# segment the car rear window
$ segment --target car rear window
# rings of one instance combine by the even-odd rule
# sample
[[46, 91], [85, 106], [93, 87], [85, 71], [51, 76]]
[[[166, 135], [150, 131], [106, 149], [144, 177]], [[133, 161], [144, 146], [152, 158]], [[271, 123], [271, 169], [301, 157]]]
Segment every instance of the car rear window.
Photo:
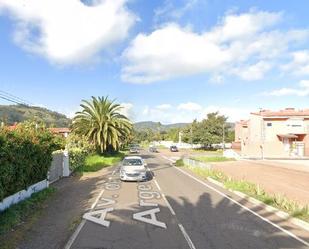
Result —
[[143, 164], [142, 161], [143, 160], [137, 159], [124, 159], [123, 164], [125, 166], [141, 166]]

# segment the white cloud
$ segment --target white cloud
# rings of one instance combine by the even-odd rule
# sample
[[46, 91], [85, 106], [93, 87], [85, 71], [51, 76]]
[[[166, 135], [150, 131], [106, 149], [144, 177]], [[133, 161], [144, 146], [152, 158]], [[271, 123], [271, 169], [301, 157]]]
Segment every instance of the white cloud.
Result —
[[171, 108], [172, 106], [169, 104], [162, 104], [155, 107], [158, 109], [163, 110], [167, 110]]
[[130, 119], [132, 119], [134, 115], [134, 113], [133, 109], [134, 105], [131, 103], [122, 103], [120, 104], [122, 108], [120, 111], [120, 113], [124, 115]]
[[297, 30], [281, 31], [276, 29], [276, 25], [284, 19], [282, 13], [252, 11], [241, 15], [231, 14], [225, 16], [221, 22], [209, 31], [201, 33], [194, 32], [189, 28], [181, 27], [174, 23], [169, 23], [155, 30], [149, 34], [138, 34], [123, 53], [124, 65], [122, 71], [122, 80], [134, 83], [148, 83], [156, 81], [169, 79], [173, 77], [203, 73], [207, 73], [211, 75], [235, 75], [240, 77], [245, 80], [255, 80], [263, 78], [265, 73], [273, 67], [285, 53], [290, 49], [291, 45], [295, 46], [298, 42], [302, 42], [309, 38], [309, 30]]
[[33, 0], [29, 1], [19, 0], [0, 0], [0, 14], [7, 13], [15, 20], [14, 41], [26, 51], [45, 57], [53, 63], [64, 64], [74, 64], [92, 60], [96, 60], [99, 52], [124, 39], [127, 35], [128, 31], [134, 23], [136, 18], [131, 12], [126, 9], [126, 0], [92, 0], [90, 5], [85, 4], [79, 0]]
[[219, 111], [220, 114], [227, 116], [229, 121], [235, 121], [249, 117], [250, 110], [243, 108], [239, 108], [219, 106], [208, 106], [204, 107], [200, 105], [195, 103], [189, 102], [195, 105], [191, 105], [192, 108], [194, 106], [199, 108], [193, 111], [188, 109], [178, 108], [179, 106], [184, 107], [189, 107], [188, 103], [183, 103], [176, 106], [172, 106], [167, 110], [163, 110], [159, 108], [146, 106], [141, 114], [138, 118], [139, 121], [151, 120], [152, 121], [161, 122], [165, 124], [172, 123], [176, 123], [183, 122], [188, 123], [193, 121], [194, 119], [201, 120], [207, 116], [207, 113]]
[[154, 10], [154, 22], [157, 23], [160, 19], [165, 18], [177, 19], [181, 18], [184, 14], [193, 8], [199, 1], [200, 0], [185, 0], [185, 4], [182, 6], [181, 7], [175, 6], [171, 0], [165, 0], [162, 6]]
[[309, 80], [303, 80], [299, 82], [299, 88], [283, 88], [275, 90], [270, 92], [264, 93], [264, 95], [273, 96], [298, 96], [302, 97], [305, 96], [309, 96]]
[[191, 102], [186, 102], [188, 103], [183, 103], [178, 105], [177, 109], [179, 110], [192, 111], [198, 111], [202, 109], [202, 105], [201, 107], [199, 104]]
[[266, 72], [270, 70], [272, 66], [270, 63], [262, 61], [261, 61], [253, 65], [251, 65], [245, 66], [241, 68], [237, 68], [230, 70], [236, 75], [238, 75], [241, 79], [249, 81], [252, 80], [257, 80], [262, 79]]
[[282, 69], [289, 72], [293, 71], [292, 72], [297, 75], [309, 75], [309, 50], [304, 50], [300, 51], [297, 51], [292, 53], [292, 58], [293, 58], [291, 62], [287, 64], [282, 66]]
[[248, 118], [250, 113], [252, 110], [245, 108], [230, 107], [220, 106], [207, 106], [207, 107], [203, 109], [203, 116], [204, 118], [207, 114], [208, 113], [216, 112], [218, 111], [220, 115], [224, 115], [224, 116], [228, 117], [228, 121], [233, 122], [234, 122], [239, 120]]

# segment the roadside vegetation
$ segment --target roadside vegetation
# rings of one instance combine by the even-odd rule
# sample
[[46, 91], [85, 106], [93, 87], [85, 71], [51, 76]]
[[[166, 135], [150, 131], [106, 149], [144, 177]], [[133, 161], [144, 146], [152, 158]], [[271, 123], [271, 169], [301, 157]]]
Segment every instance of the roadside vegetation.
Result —
[[15, 129], [11, 130], [6, 127], [0, 128], [0, 201], [9, 196], [19, 191], [26, 189], [31, 185], [46, 179], [48, 171], [52, 161], [52, 155], [53, 151], [64, 148], [64, 141], [62, 137], [55, 136], [46, 128], [44, 124], [39, 124], [32, 122], [25, 122], [17, 125]]
[[228, 158], [223, 156], [198, 156], [196, 157], [192, 157], [192, 159], [202, 162], [208, 163], [213, 162], [221, 162], [230, 161], [234, 161], [236, 160], [232, 158]]
[[30, 219], [34, 219], [45, 206], [46, 200], [54, 194], [56, 190], [52, 187], [48, 187], [50, 188], [45, 189], [40, 192], [32, 194], [31, 197], [17, 204], [11, 206], [11, 207], [0, 213], [0, 236], [8, 232], [13, 230], [17, 226]]
[[92, 97], [91, 101], [83, 100], [81, 106], [83, 111], [77, 112], [73, 120], [73, 130], [68, 139], [67, 147], [69, 151], [70, 159], [70, 166], [72, 171], [79, 172], [93, 172], [118, 163], [124, 157], [124, 153], [119, 151], [125, 149], [132, 138], [132, 125], [129, 119], [125, 116], [121, 114], [122, 107], [118, 104], [110, 100], [106, 97]]
[[[196, 144], [200, 144], [204, 147], [198, 151], [217, 151], [212, 145], [222, 143], [223, 135], [225, 138], [225, 142], [229, 143], [234, 141], [234, 131], [231, 123], [227, 123], [227, 117], [221, 115], [217, 112], [213, 112], [215, 113], [210, 113], [201, 121], [194, 120], [191, 124], [181, 127], [167, 129], [159, 128], [162, 126], [159, 122], [158, 127], [153, 128], [139, 129], [133, 130], [133, 143], [149, 143], [152, 141], [168, 141], [179, 142], [179, 133], [183, 134], [182, 135], [182, 141], [187, 143]], [[197, 151], [196, 149], [191, 151]]]
[[285, 196], [279, 195], [272, 195], [264, 191], [260, 186], [247, 181], [241, 180], [237, 180], [229, 177], [220, 171], [210, 169], [206, 169], [198, 167], [194, 167], [186, 165], [185, 166], [182, 159], [176, 161], [175, 166], [184, 166], [198, 175], [205, 179], [209, 177], [220, 182], [228, 189], [229, 189], [241, 192], [262, 202], [266, 204], [274, 207], [288, 213], [292, 217], [298, 218], [308, 222], [309, 220], [309, 206], [302, 206], [295, 201], [287, 199]]
[[94, 172], [102, 169], [103, 168], [114, 165], [121, 161], [123, 158], [125, 154], [121, 152], [119, 152], [114, 154], [102, 156], [97, 154], [93, 155], [90, 155], [86, 157], [84, 166], [77, 170], [84, 172]]

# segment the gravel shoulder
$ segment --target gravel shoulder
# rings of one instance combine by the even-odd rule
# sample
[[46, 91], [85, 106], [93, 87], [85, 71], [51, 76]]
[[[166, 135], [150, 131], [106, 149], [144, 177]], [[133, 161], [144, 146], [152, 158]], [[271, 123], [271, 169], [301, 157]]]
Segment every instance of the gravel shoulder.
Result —
[[272, 163], [262, 162], [264, 163], [245, 161], [235, 161], [231, 162], [212, 163], [214, 169], [222, 171], [226, 174], [236, 179], [241, 180], [243, 179], [253, 183], [258, 184], [268, 193], [284, 195], [290, 199], [299, 202], [300, 204], [307, 205], [309, 204], [309, 173], [304, 171], [294, 170], [292, 168], [282, 167], [279, 165], [274, 166]]

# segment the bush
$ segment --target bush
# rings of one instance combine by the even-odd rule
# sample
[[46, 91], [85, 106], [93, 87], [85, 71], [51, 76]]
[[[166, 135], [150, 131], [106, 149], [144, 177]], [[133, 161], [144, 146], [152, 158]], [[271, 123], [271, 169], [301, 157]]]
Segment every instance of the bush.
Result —
[[46, 179], [48, 171], [52, 161], [52, 152], [57, 149], [60, 149], [59, 143], [55, 141], [55, 136], [46, 129], [44, 128], [38, 128], [34, 125], [28, 122], [23, 124], [18, 125], [14, 131], [10, 131], [4, 127], [0, 131], [0, 200], [17, 192], [27, 188], [31, 185], [43, 180]]
[[88, 154], [86, 151], [79, 148], [71, 148], [69, 151], [69, 160], [70, 170], [74, 172], [75, 171], [80, 168], [84, 167], [86, 158]]
[[67, 144], [66, 146], [69, 151], [72, 149], [78, 149], [76, 148], [83, 150], [85, 153], [90, 154], [95, 153], [96, 149], [95, 150], [95, 145], [90, 143], [84, 136], [77, 135], [77, 134], [72, 133], [68, 136], [67, 140]]
[[183, 159], [178, 159], [175, 163], [175, 164], [177, 167], [181, 167], [185, 165], [184, 164]]

